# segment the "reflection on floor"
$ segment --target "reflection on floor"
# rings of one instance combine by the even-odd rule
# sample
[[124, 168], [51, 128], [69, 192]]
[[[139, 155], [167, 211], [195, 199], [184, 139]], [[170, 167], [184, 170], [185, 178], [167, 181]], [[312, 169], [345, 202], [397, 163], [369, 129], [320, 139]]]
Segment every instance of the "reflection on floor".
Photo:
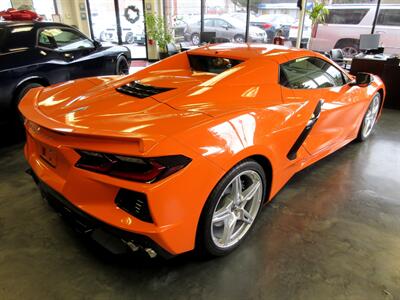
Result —
[[140, 255], [114, 257], [78, 237], [44, 202], [30, 177], [23, 172], [28, 167], [23, 158], [22, 145], [9, 146], [0, 150], [0, 299], [188, 299], [365, 299], [400, 299], [400, 134], [400, 111], [385, 110], [373, 136], [364, 143], [352, 143], [313, 166], [296, 175], [261, 213], [253, 231], [239, 249], [227, 257], [206, 261], [199, 261], [187, 254], [167, 261], [159, 259], [152, 260]]

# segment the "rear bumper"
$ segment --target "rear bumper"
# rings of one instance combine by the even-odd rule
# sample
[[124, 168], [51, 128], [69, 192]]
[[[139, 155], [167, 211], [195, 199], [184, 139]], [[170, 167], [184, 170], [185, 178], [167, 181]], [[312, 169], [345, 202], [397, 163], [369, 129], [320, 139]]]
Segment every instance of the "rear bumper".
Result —
[[152, 251], [167, 259], [173, 257], [174, 255], [165, 250], [149, 238], [145, 236], [122, 230], [93, 217], [79, 209], [68, 200], [56, 191], [39, 179], [32, 169], [30, 169], [26, 172], [31, 175], [40, 190], [43, 197], [55, 211], [61, 215], [72, 228], [80, 234], [92, 239], [108, 250], [114, 253], [126, 252], [127, 250], [132, 249], [132, 245], [137, 247], [137, 250], [141, 249], [149, 253]]
[[[139, 155], [137, 145], [131, 140], [118, 140], [79, 136], [71, 136], [62, 134], [42, 128], [36, 131], [27, 126], [27, 143], [25, 147], [25, 156], [35, 175], [34, 179], [39, 183], [39, 188], [47, 194], [47, 198], [55, 199], [69, 210], [75, 212], [72, 219], [76, 219], [76, 215], [82, 215], [90, 217], [77, 223], [89, 224], [88, 228], [89, 232], [94, 228], [92, 220], [96, 220], [94, 229], [106, 227], [116, 233], [118, 238], [127, 236], [127, 241], [135, 241], [139, 238], [139, 243], [143, 248], [150, 247], [155, 250], [161, 248], [160, 256], [176, 255], [194, 249], [198, 222], [204, 204], [215, 185], [223, 175], [223, 171], [206, 159], [178, 143], [165, 140], [165, 144], [160, 144], [147, 155], [155, 157], [176, 153], [192, 158], [192, 162], [183, 169], [164, 179], [151, 184], [129, 181], [77, 168], [75, 164], [80, 157], [74, 149], [87, 149], [101, 152], [118, 153], [128, 155]], [[123, 190], [127, 190], [145, 195], [152, 221], [147, 221], [140, 219], [134, 214], [126, 211], [116, 203], [119, 193]], [[53, 149], [56, 153], [55, 166], [42, 158], [43, 144], [49, 149]], [[207, 180], [196, 180], [199, 178], [207, 178]], [[168, 152], [164, 147], [168, 147]], [[144, 240], [144, 245], [140, 244]]]

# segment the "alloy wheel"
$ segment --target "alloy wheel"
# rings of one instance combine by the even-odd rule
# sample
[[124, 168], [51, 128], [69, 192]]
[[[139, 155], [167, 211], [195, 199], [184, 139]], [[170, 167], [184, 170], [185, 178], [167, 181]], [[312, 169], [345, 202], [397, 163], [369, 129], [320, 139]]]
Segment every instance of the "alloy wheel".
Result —
[[343, 56], [346, 58], [352, 58], [358, 54], [358, 50], [354, 47], [350, 46], [347, 46], [342, 48]]
[[376, 122], [377, 117], [379, 112], [380, 104], [380, 99], [379, 95], [376, 95], [369, 106], [363, 122], [362, 135], [367, 138], [370, 134]]
[[198, 34], [193, 34], [192, 37], [192, 44], [196, 46], [200, 44], [200, 38]]
[[226, 187], [219, 199], [213, 213], [211, 224], [211, 234], [213, 242], [217, 247], [224, 248], [232, 247], [240, 241], [251, 227], [256, 217], [262, 202], [263, 188], [263, 182], [260, 175], [255, 171], [249, 169], [238, 174]]

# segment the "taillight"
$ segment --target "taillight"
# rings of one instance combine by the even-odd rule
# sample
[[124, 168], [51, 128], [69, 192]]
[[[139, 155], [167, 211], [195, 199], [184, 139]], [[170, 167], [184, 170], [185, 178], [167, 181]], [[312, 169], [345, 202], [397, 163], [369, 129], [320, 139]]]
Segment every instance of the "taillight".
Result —
[[291, 25], [290, 28], [293, 29], [298, 29], [298, 26], [296, 25]]
[[272, 24], [267, 23], [263, 23], [265, 24], [262, 24], [263, 29], [268, 29], [272, 27]]
[[182, 155], [165, 156], [150, 158], [142, 158], [97, 152], [82, 150], [77, 150], [77, 151], [81, 157], [75, 165], [76, 167], [87, 170], [115, 177], [133, 181], [144, 182], [151, 183], [166, 177], [178, 171], [183, 168], [191, 162], [191, 159]]

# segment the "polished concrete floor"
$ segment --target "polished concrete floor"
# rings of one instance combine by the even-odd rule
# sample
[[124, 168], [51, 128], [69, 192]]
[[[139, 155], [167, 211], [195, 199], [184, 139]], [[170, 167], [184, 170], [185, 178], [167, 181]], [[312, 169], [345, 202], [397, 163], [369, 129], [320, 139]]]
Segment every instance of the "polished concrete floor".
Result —
[[227, 257], [205, 261], [186, 255], [167, 261], [160, 259], [151, 260], [141, 255], [113, 256], [77, 236], [42, 200], [30, 177], [23, 172], [27, 166], [23, 159], [21, 145], [8, 146], [0, 149], [0, 299], [281, 299], [400, 299], [400, 111], [386, 110], [371, 140], [361, 144], [353, 143], [295, 176], [270, 204], [263, 210], [252, 234], [238, 250]]

